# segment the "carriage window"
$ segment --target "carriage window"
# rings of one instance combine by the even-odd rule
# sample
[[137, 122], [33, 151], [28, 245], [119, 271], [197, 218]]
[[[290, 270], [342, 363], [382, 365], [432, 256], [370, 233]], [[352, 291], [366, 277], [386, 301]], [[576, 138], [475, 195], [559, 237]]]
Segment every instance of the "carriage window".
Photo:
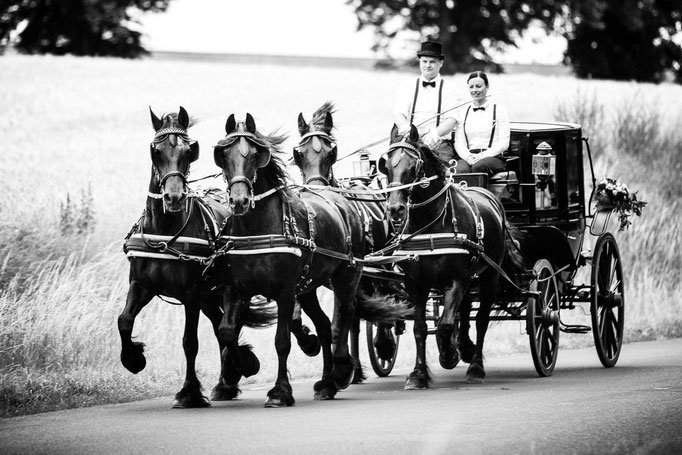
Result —
[[570, 132], [566, 138], [566, 177], [568, 193], [568, 199], [569, 205], [580, 204], [581, 200], [581, 187], [582, 163], [580, 149], [581, 145], [580, 136], [577, 132]]

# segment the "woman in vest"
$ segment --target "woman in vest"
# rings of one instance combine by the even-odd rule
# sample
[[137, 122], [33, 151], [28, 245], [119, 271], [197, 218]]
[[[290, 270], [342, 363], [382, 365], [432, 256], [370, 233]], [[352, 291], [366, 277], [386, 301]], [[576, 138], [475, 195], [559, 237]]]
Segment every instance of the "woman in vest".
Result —
[[489, 86], [488, 77], [484, 72], [476, 71], [468, 76], [467, 82], [470, 94], [473, 100], [472, 104], [466, 108], [460, 110], [455, 136], [455, 149], [459, 156], [456, 169], [457, 173], [479, 172], [491, 175], [505, 170], [505, 163], [503, 154], [508, 148], [510, 140], [510, 127], [506, 107], [490, 101], [487, 94]]

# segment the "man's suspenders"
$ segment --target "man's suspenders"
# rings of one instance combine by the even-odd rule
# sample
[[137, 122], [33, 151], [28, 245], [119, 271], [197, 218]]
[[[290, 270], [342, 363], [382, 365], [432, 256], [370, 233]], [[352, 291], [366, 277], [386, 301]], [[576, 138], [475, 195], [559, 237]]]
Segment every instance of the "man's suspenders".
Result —
[[[413, 99], [411, 115], [410, 116], [410, 124], [413, 124], [414, 116], [420, 85], [421, 78], [417, 78], [414, 97]], [[439, 126], [440, 120], [440, 115], [442, 103], [442, 96], [443, 84], [444, 80], [442, 78], [439, 85], [439, 91], [437, 111], [438, 115], [436, 118], [436, 126]]]

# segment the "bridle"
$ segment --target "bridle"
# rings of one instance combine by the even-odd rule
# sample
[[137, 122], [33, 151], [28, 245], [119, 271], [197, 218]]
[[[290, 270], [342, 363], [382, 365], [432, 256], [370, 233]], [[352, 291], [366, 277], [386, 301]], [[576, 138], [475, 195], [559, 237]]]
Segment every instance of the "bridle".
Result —
[[254, 172], [253, 180], [243, 175], [233, 177], [228, 181], [225, 167], [222, 164], [222, 158], [220, 154], [223, 150], [238, 142], [238, 149], [241, 156], [246, 158], [250, 152], [249, 143], [256, 147], [261, 147], [266, 153], [256, 162], [256, 169], [264, 167], [269, 163], [271, 157], [269, 145], [260, 139], [254, 134], [246, 130], [244, 123], [240, 122], [237, 126], [237, 130], [229, 134], [218, 142], [214, 147], [214, 159], [217, 165], [222, 168], [223, 178], [228, 183], [227, 192], [230, 193], [232, 186], [238, 183], [243, 183], [247, 186], [251, 200], [255, 203], [253, 188], [257, 177], [257, 171]]
[[[301, 136], [298, 146], [293, 148], [294, 161], [301, 169], [301, 156], [300, 147], [311, 141], [313, 151], [319, 154], [323, 151], [320, 139], [321, 138], [328, 142], [331, 148], [330, 153], [336, 154], [336, 148], [337, 146], [332, 136], [325, 132], [320, 130], [315, 131], [311, 131]], [[330, 166], [329, 176], [315, 175], [307, 178], [304, 185], [310, 185], [312, 182], [317, 181], [321, 182], [324, 186], [329, 186], [330, 182], [333, 178], [332, 169]]]
[[[197, 141], [190, 139], [186, 130], [178, 127], [167, 127], [157, 131], [150, 145], [150, 152], [152, 163], [152, 167], [159, 184], [160, 193], [149, 193], [150, 197], [157, 199], [163, 198], [164, 185], [169, 178], [173, 176], [179, 176], [183, 182], [183, 193], [188, 194], [188, 188], [187, 184], [190, 171], [190, 164], [198, 159], [199, 153], [199, 146]], [[190, 155], [187, 165], [187, 169], [185, 172], [177, 171], [172, 171], [161, 176], [158, 164], [156, 159], [157, 145], [168, 139], [170, 135], [174, 135], [180, 140], [187, 145], [190, 151]]]

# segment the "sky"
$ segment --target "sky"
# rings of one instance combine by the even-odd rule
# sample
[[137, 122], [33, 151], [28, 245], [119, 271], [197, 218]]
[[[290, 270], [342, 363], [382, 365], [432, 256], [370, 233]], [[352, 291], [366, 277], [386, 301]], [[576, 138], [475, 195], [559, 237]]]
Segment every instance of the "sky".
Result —
[[[140, 18], [145, 36], [144, 43], [149, 50], [164, 51], [256, 54], [374, 58], [371, 49], [374, 35], [370, 29], [357, 31], [358, 22], [352, 8], [343, 0], [172, 0], [166, 13], [144, 14]], [[502, 63], [538, 63], [551, 64], [560, 62], [565, 45], [563, 39], [556, 37], [547, 37], [541, 29], [529, 30], [522, 42], [520, 50], [512, 50], [499, 57]], [[414, 55], [414, 44], [405, 44], [404, 55], [393, 55], [397, 58], [405, 58]]]

